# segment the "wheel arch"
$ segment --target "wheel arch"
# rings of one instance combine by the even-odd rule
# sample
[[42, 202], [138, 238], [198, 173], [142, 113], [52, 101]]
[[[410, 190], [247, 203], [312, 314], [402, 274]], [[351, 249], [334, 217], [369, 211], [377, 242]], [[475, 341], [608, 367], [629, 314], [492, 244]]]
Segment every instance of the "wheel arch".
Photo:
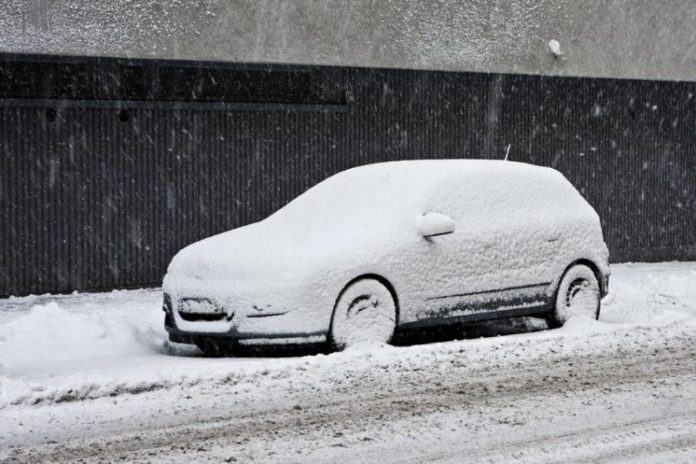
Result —
[[332, 309], [328, 333], [331, 333], [335, 311], [341, 297], [348, 288], [360, 280], [375, 280], [386, 287], [390, 293], [394, 301], [395, 306], [396, 318], [395, 324], [398, 328], [400, 317], [400, 304], [398, 296], [394, 287], [389, 280], [381, 275], [374, 273], [365, 273], [367, 274], [362, 274], [352, 279], [345, 285], [343, 287], [334, 300], [334, 304]]
[[598, 282], [600, 289], [601, 295], [606, 295], [606, 284], [605, 280], [602, 275], [598, 265], [593, 261], [589, 259], [585, 258], [581, 258], [572, 262], [567, 266], [565, 267], [563, 271], [557, 279], [555, 283], [554, 294], [554, 298], [557, 294], [559, 285], [560, 285], [561, 281], [565, 275], [573, 266], [580, 265], [584, 265], [590, 268], [595, 276]]

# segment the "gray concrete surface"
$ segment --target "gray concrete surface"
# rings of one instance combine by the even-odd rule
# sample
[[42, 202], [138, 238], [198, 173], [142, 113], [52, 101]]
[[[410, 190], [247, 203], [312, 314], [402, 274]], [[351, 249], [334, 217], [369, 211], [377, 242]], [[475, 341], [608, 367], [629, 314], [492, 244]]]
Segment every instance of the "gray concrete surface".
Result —
[[[692, 0], [331, 0], [171, 0], [95, 0], [87, 3], [58, 0], [0, 0], [0, 51], [264, 62], [277, 62], [568, 75], [693, 80], [696, 73], [696, 3]], [[556, 58], [547, 45], [552, 38], [559, 41], [562, 55]]]

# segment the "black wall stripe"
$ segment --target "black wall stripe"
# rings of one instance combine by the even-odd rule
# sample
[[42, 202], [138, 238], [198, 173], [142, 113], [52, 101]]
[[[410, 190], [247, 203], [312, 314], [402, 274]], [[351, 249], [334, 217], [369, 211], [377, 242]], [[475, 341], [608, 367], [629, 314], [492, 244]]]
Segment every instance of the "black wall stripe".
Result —
[[[159, 91], [157, 68], [166, 64], [169, 70], [185, 63], [100, 58], [0, 55], [0, 79], [18, 78], [2, 72], [18, 62], [81, 63], [97, 84], [64, 94], [83, 98], [62, 100], [40, 86], [4, 95], [0, 84], [0, 295], [109, 289], [159, 284], [169, 260], [178, 249], [195, 240], [264, 218], [315, 183], [343, 169], [370, 162], [401, 159], [502, 157], [510, 145], [510, 159], [551, 166], [564, 173], [600, 213], [613, 261], [696, 260], [696, 83], [351, 68], [207, 63], [186, 63], [204, 69], [221, 69], [239, 76], [246, 69], [271, 73], [300, 70], [320, 77], [310, 96], [288, 97], [289, 104], [269, 100], [262, 94], [245, 97], [243, 101], [202, 102], [196, 100], [173, 102]], [[125, 100], [108, 83], [123, 65], [143, 65], [152, 75], [141, 101]]]

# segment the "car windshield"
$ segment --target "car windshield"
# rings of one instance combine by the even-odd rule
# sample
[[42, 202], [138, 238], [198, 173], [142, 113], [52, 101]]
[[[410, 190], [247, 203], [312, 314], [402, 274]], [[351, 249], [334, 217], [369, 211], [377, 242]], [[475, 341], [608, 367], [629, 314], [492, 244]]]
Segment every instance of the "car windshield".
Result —
[[332, 228], [338, 224], [356, 227], [370, 227], [396, 221], [405, 214], [417, 213], [419, 206], [419, 200], [422, 196], [423, 184], [413, 170], [396, 169], [388, 164], [379, 164], [345, 171], [314, 186], [269, 217], [269, 221], [279, 221], [286, 227], [296, 225], [303, 228], [308, 225]]

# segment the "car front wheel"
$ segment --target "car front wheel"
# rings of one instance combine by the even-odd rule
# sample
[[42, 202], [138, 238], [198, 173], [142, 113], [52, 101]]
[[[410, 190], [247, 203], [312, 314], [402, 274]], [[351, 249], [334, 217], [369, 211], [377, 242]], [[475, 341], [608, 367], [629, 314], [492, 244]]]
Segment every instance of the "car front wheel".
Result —
[[561, 280], [557, 291], [555, 305], [547, 320], [550, 327], [559, 327], [565, 324], [571, 317], [582, 316], [598, 319], [600, 310], [600, 304], [601, 300], [599, 283], [592, 269], [585, 265], [574, 265], [566, 271]]
[[335, 306], [330, 327], [330, 340], [334, 348], [341, 350], [354, 344], [363, 342], [374, 343], [389, 343], [394, 333], [396, 322], [396, 304], [389, 289], [376, 279], [366, 278], [353, 283], [344, 290], [339, 297]]

